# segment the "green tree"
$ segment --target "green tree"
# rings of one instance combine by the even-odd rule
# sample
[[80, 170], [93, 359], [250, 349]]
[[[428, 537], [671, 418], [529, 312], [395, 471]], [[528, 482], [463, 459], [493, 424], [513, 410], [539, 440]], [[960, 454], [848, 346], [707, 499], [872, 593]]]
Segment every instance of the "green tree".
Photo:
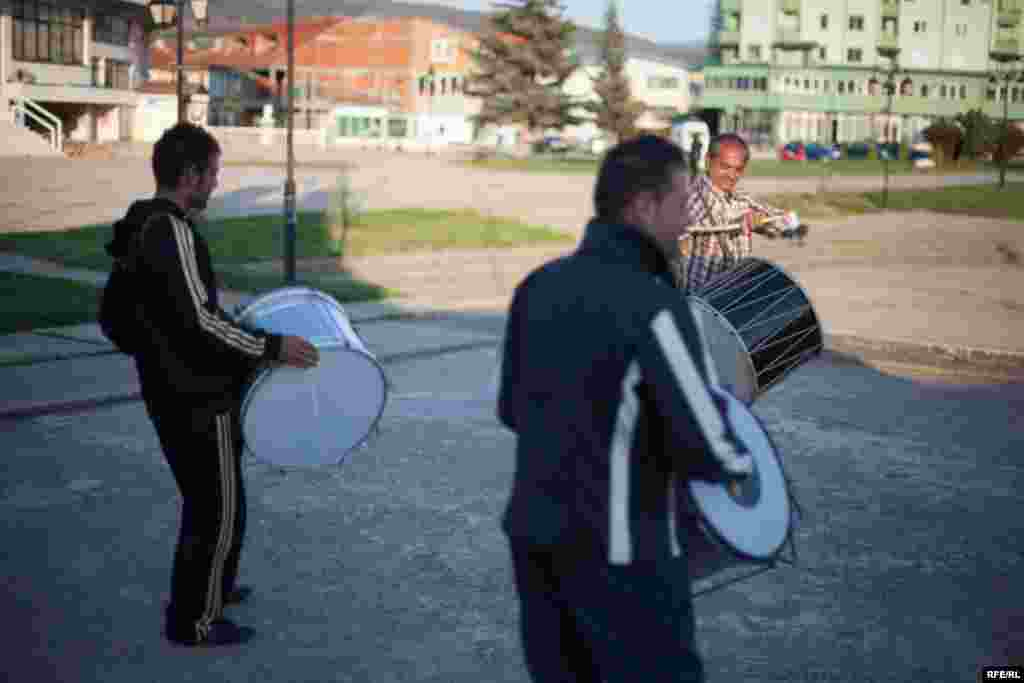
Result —
[[635, 122], [644, 110], [644, 105], [632, 97], [630, 82], [625, 71], [627, 56], [625, 45], [625, 36], [621, 26], [616, 0], [610, 0], [605, 17], [605, 27], [600, 42], [602, 64], [600, 73], [593, 80], [593, 86], [598, 99], [587, 103], [586, 110], [594, 114], [598, 127], [620, 140], [630, 137], [635, 133]]
[[974, 160], [993, 152], [999, 140], [1001, 132], [1001, 126], [984, 113], [981, 109], [977, 108], [955, 115], [954, 122], [960, 126], [963, 132], [960, 151], [960, 157]]
[[477, 50], [473, 53], [475, 68], [466, 81], [465, 93], [482, 99], [482, 108], [476, 118], [479, 125], [523, 123], [531, 134], [537, 134], [548, 128], [561, 129], [570, 125], [578, 125], [583, 120], [573, 111], [580, 105], [564, 92], [564, 84], [578, 66], [573, 51], [575, 27], [572, 22], [563, 18], [563, 6], [556, 0], [510, 0], [494, 4], [499, 9], [488, 18]]

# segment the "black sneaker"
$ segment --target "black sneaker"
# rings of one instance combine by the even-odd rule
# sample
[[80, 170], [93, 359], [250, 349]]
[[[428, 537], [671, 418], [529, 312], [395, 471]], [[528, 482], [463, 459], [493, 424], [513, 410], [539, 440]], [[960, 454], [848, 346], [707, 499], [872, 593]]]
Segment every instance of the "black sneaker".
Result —
[[251, 639], [256, 632], [251, 628], [237, 625], [231, 621], [223, 618], [212, 621], [204, 634], [198, 633], [199, 628], [193, 627], [190, 632], [176, 631], [168, 628], [166, 635], [171, 642], [180, 645], [194, 647], [211, 647], [233, 645], [244, 643]]

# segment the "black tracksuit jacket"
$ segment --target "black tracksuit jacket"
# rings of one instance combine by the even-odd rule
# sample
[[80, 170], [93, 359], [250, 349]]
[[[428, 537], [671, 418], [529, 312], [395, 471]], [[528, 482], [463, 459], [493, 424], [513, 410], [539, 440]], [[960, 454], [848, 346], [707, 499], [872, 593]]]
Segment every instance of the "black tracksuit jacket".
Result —
[[180, 208], [168, 199], [157, 198], [133, 203], [124, 218], [114, 224], [114, 238], [107, 250], [113, 257], [133, 264], [135, 282], [144, 317], [139, 347], [134, 354], [144, 400], [151, 412], [176, 414], [187, 411], [205, 414], [218, 413], [237, 407], [248, 379], [263, 361], [280, 359], [282, 336], [244, 329], [219, 307], [216, 281], [206, 241]]
[[680, 521], [683, 485], [688, 476], [714, 480], [750, 472], [751, 460], [724, 419], [722, 400], [708, 389], [707, 358], [686, 301], [673, 286], [668, 263], [652, 239], [635, 227], [592, 221], [577, 251], [534, 270], [516, 289], [510, 309], [504, 345], [498, 406], [499, 419], [517, 435], [516, 472], [502, 526], [513, 543], [566, 548], [619, 565], [679, 557], [686, 544]]

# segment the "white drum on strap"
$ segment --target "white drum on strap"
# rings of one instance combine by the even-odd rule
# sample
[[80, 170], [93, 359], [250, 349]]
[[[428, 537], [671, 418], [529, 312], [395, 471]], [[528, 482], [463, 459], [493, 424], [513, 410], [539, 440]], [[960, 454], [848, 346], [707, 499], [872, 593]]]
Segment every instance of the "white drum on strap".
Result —
[[243, 326], [280, 334], [296, 335], [305, 338], [318, 348], [320, 360], [316, 368], [306, 369], [276, 365], [262, 369], [249, 387], [242, 406], [242, 429], [247, 446], [256, 457], [275, 464], [290, 466], [310, 466], [340, 463], [350, 451], [364, 442], [379, 420], [386, 402], [387, 390], [383, 370], [351, 324], [341, 305], [326, 293], [303, 287], [286, 287], [260, 296], [244, 307], [238, 317]]
[[722, 393], [727, 402], [726, 416], [734, 433], [753, 457], [754, 471], [742, 481], [729, 485], [696, 479], [690, 480], [687, 500], [690, 518], [687, 525], [688, 539], [687, 548], [691, 579], [696, 582], [719, 576], [723, 570], [756, 567], [755, 574], [786, 559], [781, 554], [786, 542], [792, 542], [793, 519], [792, 494], [777, 453], [764, 427], [755, 415], [738, 399], [726, 392]]

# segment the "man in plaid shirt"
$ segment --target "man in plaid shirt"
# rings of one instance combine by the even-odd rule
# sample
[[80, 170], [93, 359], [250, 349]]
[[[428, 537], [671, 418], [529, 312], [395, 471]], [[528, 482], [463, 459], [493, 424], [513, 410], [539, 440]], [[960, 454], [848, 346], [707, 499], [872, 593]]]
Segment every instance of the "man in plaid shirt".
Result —
[[[675, 274], [678, 286], [686, 293], [696, 292], [711, 278], [734, 267], [737, 261], [752, 253], [752, 232], [757, 231], [773, 237], [798, 229], [795, 214], [763, 204], [747, 194], [735, 191], [739, 180], [743, 176], [750, 155], [748, 146], [740, 136], [733, 134], [722, 134], [713, 139], [708, 150], [708, 174], [692, 180], [686, 209], [692, 226], [679, 239], [680, 258], [676, 261]], [[785, 219], [783, 227], [773, 223], [762, 223], [766, 219]]]

